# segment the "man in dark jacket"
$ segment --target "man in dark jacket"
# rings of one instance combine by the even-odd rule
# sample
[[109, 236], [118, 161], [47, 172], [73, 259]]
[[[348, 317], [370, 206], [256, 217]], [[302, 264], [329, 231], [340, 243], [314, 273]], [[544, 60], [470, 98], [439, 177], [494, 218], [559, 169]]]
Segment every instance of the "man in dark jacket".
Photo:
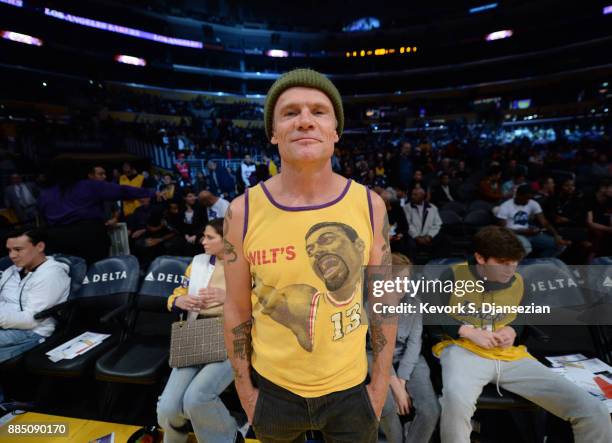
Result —
[[450, 177], [448, 173], [442, 173], [439, 177], [439, 184], [433, 187], [431, 191], [431, 202], [440, 207], [446, 203], [452, 201], [458, 201], [458, 197], [455, 192], [451, 185], [450, 181]]

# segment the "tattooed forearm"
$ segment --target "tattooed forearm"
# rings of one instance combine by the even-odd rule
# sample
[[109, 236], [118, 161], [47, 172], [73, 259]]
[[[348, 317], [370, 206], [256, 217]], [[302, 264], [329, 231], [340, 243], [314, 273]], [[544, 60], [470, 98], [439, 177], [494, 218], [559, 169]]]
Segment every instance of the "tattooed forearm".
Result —
[[252, 320], [248, 320], [232, 329], [233, 339], [233, 356], [238, 359], [250, 361], [251, 355], [251, 338]]
[[234, 263], [237, 259], [237, 255], [235, 249], [235, 247], [226, 239], [224, 239], [224, 260], [228, 263]]
[[381, 246], [382, 255], [381, 264], [383, 266], [389, 266], [392, 264], [391, 257], [391, 251], [389, 239], [389, 232], [390, 228], [387, 214], [385, 212], [382, 232], [383, 242]]
[[371, 317], [370, 323], [370, 330], [373, 359], [376, 360], [378, 356], [387, 344], [387, 340], [383, 333], [382, 324], [382, 319], [376, 314]]

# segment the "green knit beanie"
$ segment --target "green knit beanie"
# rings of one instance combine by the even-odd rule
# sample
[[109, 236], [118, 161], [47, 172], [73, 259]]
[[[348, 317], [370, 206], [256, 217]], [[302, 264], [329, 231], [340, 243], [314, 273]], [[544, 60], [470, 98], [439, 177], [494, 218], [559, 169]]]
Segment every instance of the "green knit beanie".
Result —
[[268, 91], [264, 107], [264, 115], [265, 129], [268, 140], [271, 139], [273, 131], [273, 120], [274, 108], [279, 97], [286, 90], [293, 87], [305, 87], [319, 90], [328, 96], [333, 106], [337, 123], [337, 133], [340, 138], [344, 124], [344, 115], [342, 102], [340, 94], [338, 90], [332, 82], [324, 75], [316, 71], [309, 69], [295, 69], [284, 74], [274, 82]]

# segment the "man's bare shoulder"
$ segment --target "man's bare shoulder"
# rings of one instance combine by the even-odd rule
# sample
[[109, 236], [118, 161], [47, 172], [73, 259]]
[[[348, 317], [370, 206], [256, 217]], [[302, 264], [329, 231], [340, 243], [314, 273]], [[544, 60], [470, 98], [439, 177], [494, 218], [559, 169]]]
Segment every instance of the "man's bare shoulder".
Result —
[[234, 234], [240, 231], [241, 232], [240, 226], [244, 223], [245, 213], [245, 195], [240, 195], [232, 200], [225, 214], [223, 230], [225, 239], [232, 239], [237, 242], [238, 238], [234, 238]]
[[372, 203], [373, 210], [375, 215], [377, 215], [381, 217], [386, 214], [386, 206], [381, 196], [377, 194], [377, 193], [370, 190], [368, 190]]
[[246, 199], [244, 194], [241, 194], [233, 199], [230, 203], [229, 207], [228, 212], [232, 212], [229, 214], [229, 218], [232, 219], [235, 217], [243, 217], [245, 210], [245, 201]]

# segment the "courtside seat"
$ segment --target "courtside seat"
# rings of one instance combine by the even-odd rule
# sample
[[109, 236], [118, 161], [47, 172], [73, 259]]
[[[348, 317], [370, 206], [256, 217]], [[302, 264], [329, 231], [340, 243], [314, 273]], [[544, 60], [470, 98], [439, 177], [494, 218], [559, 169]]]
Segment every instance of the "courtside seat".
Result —
[[67, 264], [70, 268], [69, 272], [70, 272], [71, 281], [69, 297], [70, 297], [77, 293], [82, 285], [87, 272], [87, 265], [84, 259], [80, 257], [72, 256], [61, 254], [54, 254], [53, 258], [58, 261]]
[[544, 343], [540, 342], [530, 345], [530, 353], [543, 362], [545, 356], [550, 356], [580, 353], [590, 357], [597, 350], [598, 342], [594, 329], [585, 318], [590, 306], [587, 291], [583, 291], [584, 285], [580, 280], [582, 276], [575, 275], [566, 264], [555, 258], [524, 259], [520, 264], [518, 270], [524, 280], [525, 290], [523, 305], [528, 305], [532, 303], [539, 306], [550, 306], [550, 314], [532, 315], [523, 319], [525, 323], [531, 325], [527, 330], [541, 330], [548, 338]]
[[[119, 256], [102, 260], [91, 265], [82, 283], [81, 287], [68, 301], [69, 311], [67, 325], [63, 332], [26, 355], [25, 360], [27, 372], [52, 377], [63, 377], [72, 378], [81, 376], [93, 367], [96, 360], [118, 342], [125, 331], [126, 325], [125, 317], [130, 307], [131, 298], [138, 288], [139, 266], [137, 259], [133, 256]], [[109, 334], [111, 335], [99, 345], [78, 357], [52, 362], [45, 353], [86, 331]]]
[[8, 255], [0, 258], [0, 278], [2, 274], [2, 273], [11, 266], [14, 264]]
[[595, 346], [597, 357], [609, 364], [612, 364], [612, 257], [599, 257], [592, 262], [591, 266], [587, 267], [586, 285], [589, 295], [590, 307], [578, 318], [589, 325], [589, 329]]
[[570, 325], [578, 323], [578, 317], [589, 303], [582, 292], [580, 280], [562, 261], [556, 258], [537, 258], [521, 260], [517, 272], [523, 277], [524, 285], [524, 292], [523, 305], [528, 305], [532, 303], [539, 306], [550, 306], [552, 314], [542, 315], [537, 317], [533, 316], [529, 318], [531, 324]]
[[169, 348], [170, 344], [169, 337], [172, 322], [176, 320], [176, 314], [167, 311], [167, 300], [175, 288], [183, 283], [184, 273], [192, 258], [185, 257], [162, 256], [155, 259], [148, 270], [135, 301], [135, 308], [131, 322], [134, 326], [127, 339], [100, 358], [96, 363], [95, 378], [101, 381], [136, 384], [153, 384], [159, 382], [168, 368]]

